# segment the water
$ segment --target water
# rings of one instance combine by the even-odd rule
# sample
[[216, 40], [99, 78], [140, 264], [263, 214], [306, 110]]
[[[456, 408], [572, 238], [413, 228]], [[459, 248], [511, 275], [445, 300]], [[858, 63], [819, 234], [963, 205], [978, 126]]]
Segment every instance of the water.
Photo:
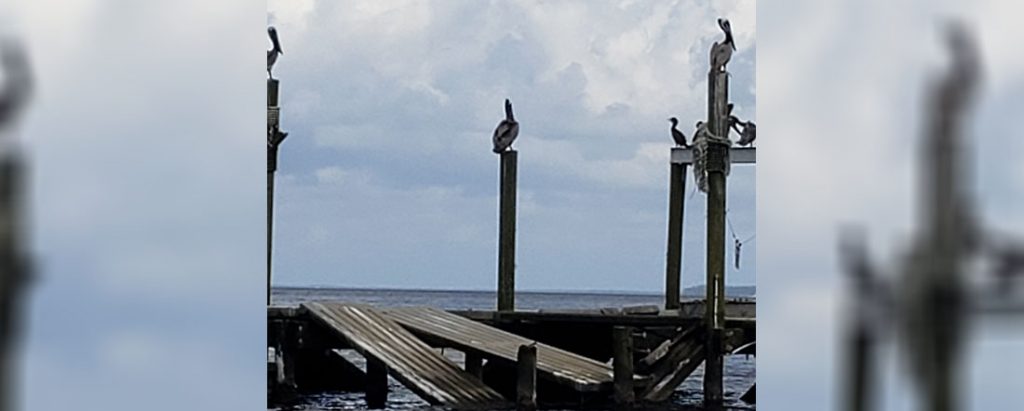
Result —
[[[478, 310], [494, 309], [496, 297], [494, 292], [474, 291], [384, 290], [311, 288], [274, 288], [272, 295], [273, 305], [294, 306], [304, 302], [322, 300], [353, 302], [379, 306], [433, 306], [445, 309]], [[576, 293], [553, 292], [518, 292], [516, 298], [516, 309], [579, 309], [663, 304], [662, 297], [656, 294]], [[754, 357], [738, 356], [726, 356], [725, 361], [725, 404], [728, 410], [754, 410], [755, 406], [744, 403], [738, 399], [756, 380]], [[366, 410], [362, 393], [327, 393], [303, 397], [300, 404], [289, 409], [299, 411]], [[703, 367], [702, 365], [679, 387], [670, 401], [653, 409], [665, 411], [686, 411], [701, 410]], [[432, 407], [391, 378], [387, 410], [443, 410], [443, 408]], [[363, 366], [361, 357], [351, 352], [346, 352], [346, 357]], [[461, 362], [461, 354], [447, 349], [446, 354], [455, 361]]]

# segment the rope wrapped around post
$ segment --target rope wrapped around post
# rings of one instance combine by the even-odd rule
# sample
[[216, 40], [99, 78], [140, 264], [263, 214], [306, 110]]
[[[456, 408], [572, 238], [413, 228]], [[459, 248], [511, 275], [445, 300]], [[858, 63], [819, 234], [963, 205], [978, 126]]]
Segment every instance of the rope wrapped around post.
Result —
[[731, 162], [729, 158], [729, 149], [732, 145], [732, 141], [727, 138], [715, 135], [708, 130], [707, 125], [702, 123], [696, 130], [692, 145], [694, 154], [693, 170], [698, 189], [702, 192], [707, 193], [708, 189], [707, 176], [709, 171], [708, 166], [717, 162], [708, 162], [710, 149], [712, 145], [724, 147], [723, 153], [724, 157], [724, 161], [719, 163], [724, 168], [723, 172], [727, 178], [731, 168]]

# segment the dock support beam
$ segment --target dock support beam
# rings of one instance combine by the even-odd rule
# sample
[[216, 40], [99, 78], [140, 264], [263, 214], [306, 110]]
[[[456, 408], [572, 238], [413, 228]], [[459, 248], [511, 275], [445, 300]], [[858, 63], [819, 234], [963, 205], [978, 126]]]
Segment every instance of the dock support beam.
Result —
[[482, 380], [483, 376], [483, 357], [475, 353], [467, 352], [463, 355], [465, 355], [465, 370], [472, 375], [478, 379]]
[[537, 349], [536, 345], [523, 345], [519, 347], [517, 355], [517, 390], [516, 407], [518, 411], [534, 411], [537, 409], [536, 396], [536, 377], [537, 355]]
[[[723, 351], [725, 291], [725, 278], [726, 174], [729, 146], [721, 143], [712, 142], [707, 145], [706, 164], [708, 185], [707, 206], [707, 217], [706, 300], [705, 319], [707, 330], [705, 371], [704, 378], [704, 399], [706, 408], [718, 408], [723, 402]], [[713, 69], [709, 74], [709, 131], [716, 136], [727, 137], [729, 130], [727, 114], [728, 90], [728, 72]]]
[[681, 273], [682, 265], [682, 253], [685, 200], [685, 192], [687, 163], [671, 163], [670, 168], [669, 206], [667, 252], [665, 298], [665, 310], [679, 309], [680, 303]]
[[499, 311], [513, 311], [515, 296], [515, 240], [516, 236], [517, 164], [518, 153], [514, 150], [509, 150], [501, 153], [499, 216], [500, 222], [499, 232], [498, 269], [498, 298], [497, 307]]
[[369, 409], [383, 409], [386, 405], [388, 394], [388, 373], [386, 365], [380, 360], [367, 354], [366, 359], [366, 404]]
[[633, 383], [634, 368], [633, 355], [633, 329], [630, 327], [615, 327], [612, 334], [613, 352], [614, 394], [614, 402], [621, 409], [628, 409], [632, 407], [635, 401], [635, 393]]

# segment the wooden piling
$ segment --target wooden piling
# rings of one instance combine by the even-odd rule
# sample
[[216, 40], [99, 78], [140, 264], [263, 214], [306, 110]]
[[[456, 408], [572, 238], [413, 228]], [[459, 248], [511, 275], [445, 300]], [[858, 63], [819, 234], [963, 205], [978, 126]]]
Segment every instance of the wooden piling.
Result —
[[[721, 405], [723, 397], [723, 351], [725, 291], [725, 239], [726, 177], [725, 172], [728, 160], [728, 145], [714, 142], [707, 145], [706, 164], [708, 179], [707, 212], [706, 304], [705, 319], [707, 330], [705, 370], [704, 379], [704, 398], [706, 407], [716, 407]], [[728, 101], [728, 73], [713, 70], [709, 75], [709, 132], [720, 137], [728, 137], [727, 105]]]
[[612, 337], [613, 351], [613, 358], [614, 386], [613, 397], [615, 404], [621, 408], [631, 408], [635, 401], [635, 393], [633, 383], [634, 368], [633, 353], [633, 329], [630, 327], [624, 327], [618, 326], [613, 329]]
[[272, 240], [273, 212], [274, 174], [276, 167], [277, 145], [272, 143], [274, 139], [273, 133], [277, 133], [279, 119], [276, 115], [278, 105], [279, 87], [279, 81], [275, 79], [268, 79], [267, 85], [268, 126], [268, 148], [267, 181], [267, 272], [266, 299], [268, 307], [271, 302]]
[[518, 411], [534, 411], [537, 409], [536, 398], [536, 378], [537, 356], [537, 347], [534, 345], [521, 345], [518, 350], [517, 357], [517, 391], [516, 406]]
[[508, 150], [501, 154], [499, 219], [500, 217], [498, 263], [498, 311], [513, 311], [515, 295], [515, 252], [516, 218], [517, 160], [518, 154], [516, 150]]
[[366, 359], [366, 404], [369, 409], [382, 409], [386, 407], [388, 392], [388, 371], [386, 366], [381, 360], [367, 354]]
[[670, 172], [669, 207], [665, 297], [665, 310], [679, 309], [680, 297], [682, 260], [682, 253], [685, 201], [686, 172], [687, 164], [670, 163]]
[[5, 155], [0, 161], [0, 410], [10, 410], [14, 403], [11, 387], [13, 380], [11, 373], [15, 368], [12, 353], [20, 333], [22, 294], [29, 278], [28, 259], [25, 254], [25, 240], [22, 225], [24, 221], [21, 207], [23, 203], [23, 166], [17, 155]]

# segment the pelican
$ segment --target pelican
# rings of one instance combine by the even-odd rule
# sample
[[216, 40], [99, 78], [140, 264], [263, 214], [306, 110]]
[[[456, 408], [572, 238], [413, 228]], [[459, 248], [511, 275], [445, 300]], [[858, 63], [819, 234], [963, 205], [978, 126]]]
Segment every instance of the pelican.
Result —
[[686, 137], [682, 132], [677, 129], [678, 121], [676, 117], [672, 117], [668, 120], [672, 123], [671, 132], [672, 137], [676, 144], [684, 148], [689, 148], [689, 144], [687, 142]]
[[499, 154], [507, 150], [511, 145], [518, 135], [519, 131], [519, 124], [514, 118], [512, 104], [508, 99], [505, 99], [505, 107], [506, 117], [499, 123], [494, 132], [493, 137], [493, 152]]
[[272, 69], [278, 58], [278, 55], [283, 54], [278, 38], [277, 32], [275, 28], [271, 26], [268, 29], [268, 33], [273, 45], [272, 49], [267, 51], [267, 68], [268, 74], [272, 80], [273, 78], [272, 73]]
[[725, 66], [730, 60], [733, 53], [736, 49], [731, 31], [731, 25], [727, 19], [718, 18], [718, 24], [725, 34], [725, 40], [720, 43], [716, 42], [711, 49], [711, 68], [715, 71], [725, 71]]

